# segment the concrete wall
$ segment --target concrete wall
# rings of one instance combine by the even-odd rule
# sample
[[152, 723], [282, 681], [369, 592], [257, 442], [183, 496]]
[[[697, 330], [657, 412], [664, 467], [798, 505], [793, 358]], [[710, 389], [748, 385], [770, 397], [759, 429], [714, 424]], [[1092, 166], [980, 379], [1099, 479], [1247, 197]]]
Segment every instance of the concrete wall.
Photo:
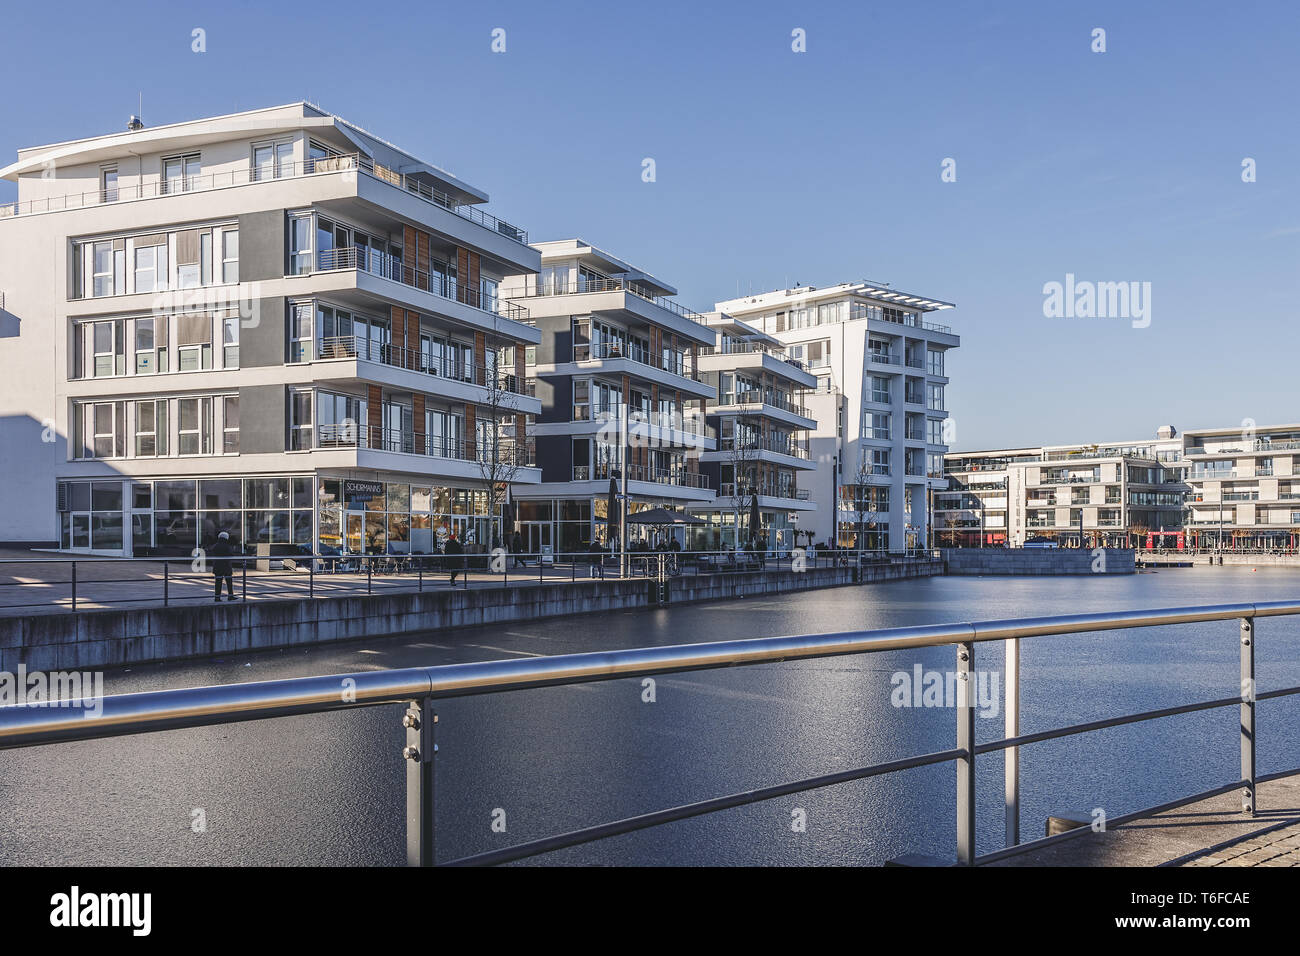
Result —
[[1046, 549], [963, 548], [943, 550], [946, 573], [953, 575], [1032, 575], [1135, 574], [1134, 550], [1128, 549], [1099, 549], [1099, 554], [1087, 549]]
[[[653, 606], [651, 581], [632, 579], [427, 592], [143, 609], [109, 610], [0, 619], [0, 671], [14, 672], [20, 663], [30, 670], [93, 669], [162, 660], [179, 659], [444, 630], [452, 628]], [[680, 578], [672, 583], [672, 603], [768, 595], [854, 583], [856, 568], [821, 568], [799, 573], [776, 571]], [[936, 560], [885, 565], [861, 570], [865, 582], [937, 575], [942, 567]]]

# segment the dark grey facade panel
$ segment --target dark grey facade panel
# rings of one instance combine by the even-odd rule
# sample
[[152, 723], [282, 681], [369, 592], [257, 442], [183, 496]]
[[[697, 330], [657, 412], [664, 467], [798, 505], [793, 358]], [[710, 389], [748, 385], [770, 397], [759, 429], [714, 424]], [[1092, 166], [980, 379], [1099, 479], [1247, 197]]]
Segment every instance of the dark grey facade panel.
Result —
[[287, 430], [287, 395], [285, 386], [276, 384], [257, 386], [244, 386], [239, 388], [240, 434], [240, 450], [242, 454], [282, 453], [286, 450]]
[[239, 354], [241, 367], [246, 368], [284, 365], [287, 359], [286, 333], [286, 301], [284, 297], [268, 297], [257, 300], [252, 315], [241, 320]]
[[548, 482], [571, 481], [571, 466], [572, 462], [571, 441], [570, 436], [539, 436], [536, 440], [536, 462], [542, 470], [542, 480]]
[[239, 216], [239, 231], [240, 279], [245, 282], [283, 278], [287, 270], [287, 223], [285, 210], [269, 210]]

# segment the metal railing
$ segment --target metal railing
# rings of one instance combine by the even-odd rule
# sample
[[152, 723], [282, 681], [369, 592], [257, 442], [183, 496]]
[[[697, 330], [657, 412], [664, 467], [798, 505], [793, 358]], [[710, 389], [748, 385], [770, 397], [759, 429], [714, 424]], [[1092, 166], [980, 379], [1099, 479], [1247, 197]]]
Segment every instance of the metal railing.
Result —
[[486, 212], [474, 205], [461, 203], [425, 183], [377, 164], [358, 152], [302, 162], [279, 163], [266, 169], [255, 165], [202, 175], [158, 180], [0, 205], [0, 218], [83, 208], [128, 201], [174, 195], [317, 174], [360, 172], [417, 196], [422, 199], [523, 245], [528, 245], [527, 232]]
[[530, 283], [527, 289], [513, 294], [522, 297], [542, 297], [617, 291], [629, 292], [644, 300], [682, 317], [700, 324], [708, 324], [705, 316], [663, 296], [655, 295], [626, 279], [605, 276], [595, 277], [580, 276], [575, 283], [559, 282]]
[[[487, 387], [491, 370], [454, 354], [434, 354], [386, 342], [378, 342], [362, 335], [322, 337], [316, 344], [315, 357], [301, 353], [295, 358], [295, 362], [332, 360], [337, 359], [359, 359], [424, 373], [436, 377]], [[523, 395], [527, 393], [526, 380], [512, 373], [497, 373], [497, 390]]]
[[317, 251], [315, 262], [316, 271], [356, 270], [425, 291], [436, 296], [515, 321], [526, 319], [528, 314], [524, 307], [499, 297], [485, 295], [480, 290], [458, 283], [455, 278], [445, 273], [421, 270], [397, 257], [365, 247], [349, 246]]
[[[1151, 813], [1240, 788], [1244, 813], [1256, 814], [1258, 784], [1296, 771], [1259, 776], [1256, 761], [1256, 703], [1300, 693], [1300, 686], [1257, 693], [1255, 660], [1256, 618], [1300, 614], [1300, 602], [1266, 602], [1097, 613], [753, 639], [445, 665], [117, 695], [103, 699], [96, 715], [86, 709], [25, 704], [0, 707], [0, 750], [400, 703], [405, 703], [401, 753], [406, 765], [406, 841], [408, 865], [429, 866], [437, 864], [435, 795], [437, 702], [444, 699], [685, 672], [955, 645], [957, 690], [955, 747], [708, 798], [447, 861], [443, 865], [497, 865], [775, 798], [930, 765], [956, 763], [956, 861], [963, 866], [984, 863], [1090, 832], [1088, 826], [1021, 844], [1019, 748], [1045, 741], [1183, 714], [1232, 707], [1239, 708], [1240, 779], [1160, 806], [1110, 818], [1112, 827]], [[1240, 684], [1226, 697], [1085, 722], [1036, 733], [1020, 732], [1020, 639], [1029, 638], [1238, 619]], [[1006, 684], [1005, 737], [976, 744], [975, 647], [993, 641], [1004, 642]], [[976, 853], [976, 756], [1004, 753], [1005, 849], [981, 856]]]
[[762, 404], [806, 418], [812, 418], [807, 407], [779, 394], [756, 389], [720, 393], [714, 409], [732, 406]]
[[[359, 423], [343, 422], [334, 424], [321, 424], [316, 427], [316, 449], [350, 448], [372, 449], [486, 464], [490, 464], [491, 446], [477, 447], [479, 442], [445, 436], [406, 431], [399, 429], [375, 427]], [[518, 445], [511, 439], [501, 439], [496, 446], [497, 461], [504, 465], [530, 467], [534, 465], [535, 444], [530, 440]]]
[[[619, 553], [607, 549], [511, 553], [508, 547], [495, 556], [492, 548], [470, 542], [461, 556], [445, 554], [440, 543], [427, 552], [405, 540], [366, 547], [367, 536], [348, 534], [348, 547], [310, 549], [307, 545], [273, 544], [274, 555], [235, 554], [228, 558], [239, 600], [288, 600], [436, 589], [439, 576], [456, 571], [455, 587], [527, 585], [619, 577]], [[39, 608], [54, 612], [74, 612], [118, 606], [190, 606], [213, 601], [215, 557], [202, 555], [191, 541], [156, 555], [127, 558], [94, 556], [0, 560], [0, 616]], [[786, 547], [781, 549], [699, 549], [671, 551], [671, 577], [768, 571], [841, 567], [921, 559], [938, 560], [938, 552], [860, 551]], [[651, 573], [646, 563], [660, 553], [634, 540], [628, 550], [633, 578]], [[237, 535], [231, 547], [238, 551], [242, 546]], [[518, 567], [536, 569], [519, 575]]]
[[630, 343], [602, 341], [588, 344], [578, 344], [573, 346], [574, 361], [579, 362], [595, 360], [623, 359], [698, 382], [698, 378], [687, 353], [671, 352], [668, 360], [638, 343]]
[[55, 212], [134, 200], [186, 194], [256, 182], [271, 182], [275, 179], [292, 179], [313, 174], [362, 172], [407, 192], [518, 243], [528, 246], [528, 232], [488, 213], [470, 203], [460, 203], [426, 183], [375, 163], [367, 157], [354, 152], [322, 159], [310, 159], [300, 163], [278, 163], [267, 168], [251, 164], [222, 172], [166, 179], [160, 177], [151, 181], [35, 199], [20, 203], [0, 203], [0, 219], [10, 216], [27, 216], [40, 212]]

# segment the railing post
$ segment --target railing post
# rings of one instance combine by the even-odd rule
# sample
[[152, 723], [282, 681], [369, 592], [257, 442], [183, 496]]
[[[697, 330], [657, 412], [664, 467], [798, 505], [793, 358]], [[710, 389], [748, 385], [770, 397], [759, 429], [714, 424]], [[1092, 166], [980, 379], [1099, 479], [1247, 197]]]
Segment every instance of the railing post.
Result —
[[241, 560], [241, 600], [247, 603], [247, 559], [246, 557]]
[[169, 600], [169, 563], [164, 560], [164, 584], [163, 603], [165, 607], [168, 606]]
[[956, 821], [957, 861], [959, 865], [973, 865], [975, 854], [975, 723], [973, 674], [974, 642], [964, 642], [957, 645], [957, 748], [965, 753], [957, 761]]
[[435, 731], [437, 720], [430, 697], [418, 700], [409, 701], [403, 717], [403, 725], [406, 729], [405, 746], [401, 754], [406, 761], [406, 805], [407, 809], [406, 838], [408, 866], [432, 867], [435, 861], [434, 761], [437, 750]]
[[367, 594], [372, 594], [372, 575], [373, 563], [372, 556], [365, 556], [367, 571]]
[[71, 610], [75, 612], [77, 603], [77, 565], [74, 560], [71, 564]]
[[1256, 812], [1256, 728], [1255, 724], [1256, 698], [1254, 651], [1254, 618], [1241, 618], [1240, 630], [1241, 701], [1240, 710], [1240, 743], [1242, 784], [1242, 811], [1253, 817]]
[[[1005, 737], [1009, 739], [1020, 735], [1020, 638], [1013, 638], [1005, 641]], [[1013, 746], [1005, 749], [1005, 847], [1010, 848], [1019, 844], [1020, 765], [1018, 747]]]
[[314, 554], [309, 562], [309, 597], [314, 599], [314, 569], [317, 558]]

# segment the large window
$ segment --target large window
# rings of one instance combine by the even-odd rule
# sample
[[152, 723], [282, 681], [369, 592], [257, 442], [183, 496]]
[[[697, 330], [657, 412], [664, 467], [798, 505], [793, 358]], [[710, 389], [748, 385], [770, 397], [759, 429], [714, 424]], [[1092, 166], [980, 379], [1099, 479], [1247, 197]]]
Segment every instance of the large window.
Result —
[[228, 284], [234, 284], [239, 282], [239, 233], [237, 229], [226, 229], [221, 232], [222, 240], [222, 282]]
[[198, 188], [200, 171], [200, 154], [194, 153], [180, 156], [170, 157], [163, 160], [163, 193], [173, 193], [193, 190]]
[[134, 238], [134, 293], [143, 293], [166, 290], [168, 286], [167, 281], [167, 234], [154, 234]]
[[177, 326], [178, 368], [181, 372], [212, 369], [212, 316], [208, 313], [196, 313], [177, 316]]
[[293, 175], [293, 141], [282, 141], [284, 142], [258, 144], [253, 146], [252, 177], [255, 181]]
[[[290, 398], [290, 450], [309, 450], [314, 447], [313, 436], [312, 391], [307, 388], [291, 391]], [[323, 432], [321, 440], [326, 441], [327, 437]]]
[[167, 455], [167, 410], [168, 404], [166, 400], [135, 401], [135, 457], [158, 457]]
[[222, 398], [223, 408], [222, 431], [222, 454], [238, 454], [240, 446], [239, 437], [239, 396], [226, 396]]
[[944, 385], [929, 383], [926, 388], [927, 394], [927, 407], [931, 410], [941, 411], [945, 409], [944, 398]]
[[178, 451], [181, 456], [198, 455], [208, 455], [212, 453], [212, 399], [205, 398], [183, 398], [178, 400]]

